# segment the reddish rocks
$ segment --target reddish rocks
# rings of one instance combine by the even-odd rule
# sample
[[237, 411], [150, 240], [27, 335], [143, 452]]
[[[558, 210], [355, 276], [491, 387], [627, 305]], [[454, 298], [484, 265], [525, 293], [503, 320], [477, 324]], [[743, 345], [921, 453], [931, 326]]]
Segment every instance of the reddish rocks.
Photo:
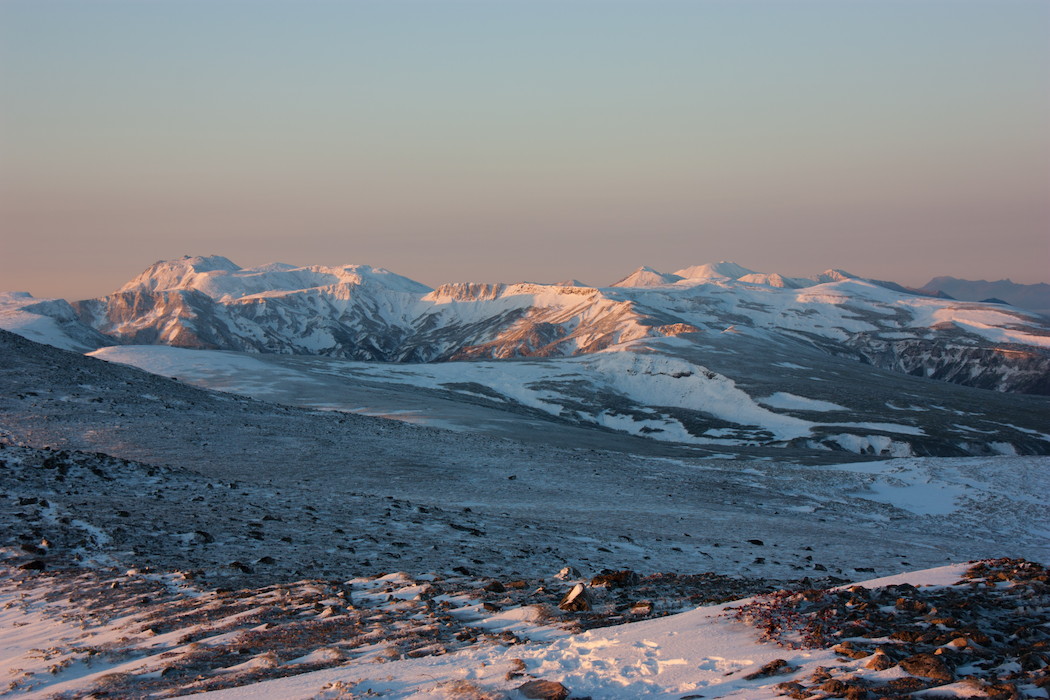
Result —
[[[783, 692], [794, 697], [822, 694], [838, 697], [886, 697], [904, 695], [962, 680], [977, 685], [987, 697], [1017, 698], [1017, 686], [1050, 687], [1047, 663], [1050, 659], [1050, 577], [1043, 566], [1022, 560], [1002, 559], [976, 562], [954, 586], [921, 588], [903, 584], [873, 589], [855, 586], [848, 589], [780, 591], [728, 610], [729, 614], [758, 628], [765, 639], [793, 648], [829, 647], [835, 639], [849, 638], [832, 647], [835, 652], [874, 672], [898, 666], [909, 675], [888, 681], [862, 683], [836, 677], [821, 668], [797, 688], [784, 685]], [[889, 640], [882, 643], [865, 642], [863, 638]], [[955, 669], [965, 667], [965, 677]]]

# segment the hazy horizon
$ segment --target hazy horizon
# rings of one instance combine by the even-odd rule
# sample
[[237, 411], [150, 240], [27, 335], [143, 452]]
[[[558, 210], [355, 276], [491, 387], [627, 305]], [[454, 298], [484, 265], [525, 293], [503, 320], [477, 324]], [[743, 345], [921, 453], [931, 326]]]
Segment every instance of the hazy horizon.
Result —
[[369, 264], [433, 285], [449, 281], [580, 281], [607, 286], [644, 264], [665, 272], [724, 259], [764, 272], [806, 277], [831, 267], [917, 287], [939, 275], [1025, 283], [1050, 282], [1050, 3], [1039, 0], [867, 1], [504, 0], [245, 1], [239, 0], [0, 0], [0, 287], [45, 297], [86, 298], [109, 293], [157, 260], [215, 252], [247, 267], [277, 261], [300, 265]]

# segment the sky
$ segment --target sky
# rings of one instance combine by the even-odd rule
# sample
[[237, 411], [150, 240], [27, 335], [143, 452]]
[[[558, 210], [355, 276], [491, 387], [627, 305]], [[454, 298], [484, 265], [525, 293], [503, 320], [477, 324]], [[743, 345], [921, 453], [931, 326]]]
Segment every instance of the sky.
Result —
[[1050, 280], [1050, 3], [1045, 0], [473, 0], [0, 0], [0, 289], [76, 299], [108, 294], [156, 260], [219, 253], [246, 267], [276, 261], [302, 265], [371, 264], [434, 286], [451, 280], [613, 283], [642, 264], [667, 271], [727, 259], [759, 271], [804, 276], [832, 268], [918, 286], [937, 275], [1031, 283]]

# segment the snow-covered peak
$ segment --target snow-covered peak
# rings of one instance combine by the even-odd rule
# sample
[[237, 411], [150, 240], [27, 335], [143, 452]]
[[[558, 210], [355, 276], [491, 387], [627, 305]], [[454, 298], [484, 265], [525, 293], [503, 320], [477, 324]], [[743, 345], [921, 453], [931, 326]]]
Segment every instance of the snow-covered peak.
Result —
[[426, 286], [384, 269], [363, 265], [347, 265], [334, 267], [318, 266], [298, 267], [284, 263], [272, 263], [252, 268], [242, 268], [222, 256], [187, 257], [178, 260], [158, 262], [121, 288], [118, 292], [198, 291], [214, 299], [227, 301], [258, 295], [272, 296], [319, 288], [346, 287], [375, 287], [397, 292], [422, 295], [431, 290]]
[[683, 278], [676, 274], [662, 273], [648, 266], [641, 266], [630, 275], [623, 279], [611, 285], [613, 287], [643, 287], [669, 285], [679, 281]]
[[856, 280], [861, 278], [848, 272], [838, 269], [828, 269], [816, 276], [816, 282], [821, 283], [838, 282], [848, 280]]
[[242, 269], [227, 258], [220, 256], [185, 256], [179, 259], [158, 261], [118, 290], [120, 292], [147, 291], [147, 292], [194, 288], [199, 279], [217, 274], [227, 274]]
[[716, 280], [729, 279], [733, 280], [755, 272], [730, 261], [721, 261], [717, 263], [710, 263], [693, 266], [677, 271], [674, 274], [685, 280]]
[[740, 277], [737, 281], [750, 284], [760, 284], [777, 288], [785, 288], [798, 289], [815, 285], [814, 279], [785, 277], [777, 273], [751, 273]]

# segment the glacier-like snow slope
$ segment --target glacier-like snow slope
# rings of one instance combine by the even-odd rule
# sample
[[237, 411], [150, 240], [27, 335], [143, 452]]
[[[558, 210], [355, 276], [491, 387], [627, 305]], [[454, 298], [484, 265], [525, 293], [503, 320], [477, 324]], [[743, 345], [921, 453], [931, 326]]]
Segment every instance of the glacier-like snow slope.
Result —
[[897, 285], [864, 280], [832, 269], [809, 280], [754, 272], [730, 262], [695, 266], [668, 275], [646, 267], [608, 288], [528, 284], [447, 284], [433, 290], [387, 271], [366, 266], [302, 267], [274, 264], [245, 270], [218, 256], [159, 262], [110, 296], [73, 303], [80, 324], [124, 344], [151, 344], [283, 354], [307, 354], [376, 361], [421, 362], [443, 360], [573, 356], [618, 348], [641, 339], [673, 337], [702, 344], [705, 337], [731, 330], [764, 334], [771, 342], [802, 341], [823, 352], [898, 371], [994, 390], [1028, 393], [1050, 393], [1050, 327], [1043, 318], [1002, 305], [958, 302], [910, 293]]
[[[760, 449], [802, 450], [808, 460], [820, 449], [887, 456], [993, 454], [1044, 454], [1050, 451], [1050, 402], [1044, 397], [1000, 394], [901, 375], [826, 356], [806, 346], [787, 347], [743, 334], [718, 334], [701, 345], [676, 339], [632, 343], [617, 350], [573, 357], [413, 364], [363, 363], [336, 359], [255, 355], [151, 346], [114, 346], [94, 352], [91, 356], [132, 365], [206, 387], [308, 407], [366, 413], [482, 433], [558, 440], [568, 424], [608, 429], [646, 438], [744, 454]], [[563, 439], [591, 444], [614, 443], [611, 435], [571, 433]]]

